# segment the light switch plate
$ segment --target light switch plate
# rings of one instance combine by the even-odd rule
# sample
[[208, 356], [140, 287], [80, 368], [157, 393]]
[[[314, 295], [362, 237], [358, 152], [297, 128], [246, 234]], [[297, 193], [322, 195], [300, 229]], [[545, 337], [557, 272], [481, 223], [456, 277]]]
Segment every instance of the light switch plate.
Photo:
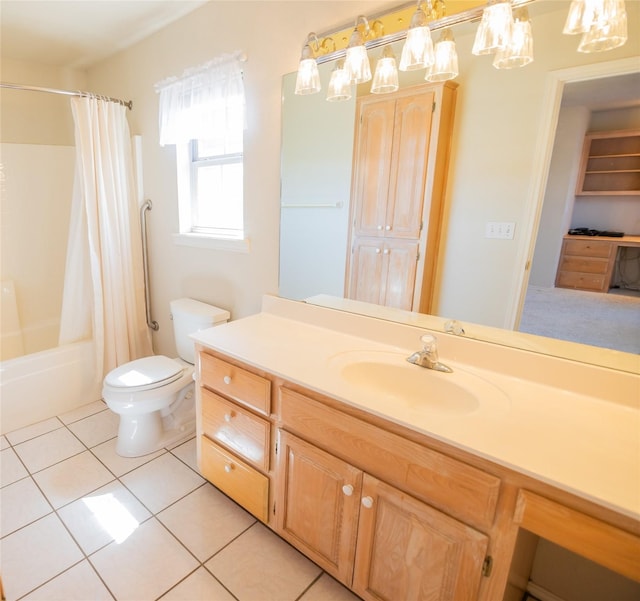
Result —
[[502, 239], [514, 239], [515, 222], [487, 222], [485, 230], [485, 238]]

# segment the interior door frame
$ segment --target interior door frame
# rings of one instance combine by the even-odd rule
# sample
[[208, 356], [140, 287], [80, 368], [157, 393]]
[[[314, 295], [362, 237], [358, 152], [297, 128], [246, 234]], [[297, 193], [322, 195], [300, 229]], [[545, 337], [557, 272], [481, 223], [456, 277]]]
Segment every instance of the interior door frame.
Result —
[[533, 170], [534, 177], [527, 203], [526, 215], [524, 219], [524, 243], [520, 246], [516, 261], [518, 275], [511, 290], [505, 327], [518, 330], [525, 300], [545, 194], [563, 93], [565, 84], [640, 72], [640, 65], [636, 56], [623, 59], [597, 63], [549, 72], [546, 82], [535, 154]]

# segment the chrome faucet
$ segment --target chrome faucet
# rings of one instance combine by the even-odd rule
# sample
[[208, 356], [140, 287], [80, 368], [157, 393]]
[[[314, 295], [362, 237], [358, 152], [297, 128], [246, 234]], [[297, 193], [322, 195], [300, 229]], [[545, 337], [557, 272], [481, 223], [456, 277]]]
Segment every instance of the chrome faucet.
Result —
[[437, 346], [437, 340], [435, 336], [431, 334], [424, 334], [420, 339], [423, 345], [423, 349], [414, 353], [406, 359], [407, 361], [413, 364], [426, 368], [447, 373], [452, 373], [453, 370], [439, 361]]

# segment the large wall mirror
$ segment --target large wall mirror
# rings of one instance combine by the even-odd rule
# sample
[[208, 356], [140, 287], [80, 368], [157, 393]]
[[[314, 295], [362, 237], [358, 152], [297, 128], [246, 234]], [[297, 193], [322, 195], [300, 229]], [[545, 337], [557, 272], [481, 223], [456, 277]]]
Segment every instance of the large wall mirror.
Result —
[[[629, 39], [623, 47], [608, 52], [591, 54], [577, 53], [578, 38], [561, 34], [569, 3], [563, 1], [539, 0], [529, 6], [534, 35], [535, 61], [522, 69], [498, 70], [491, 66], [491, 57], [471, 56], [476, 23], [454, 26], [460, 66], [455, 118], [432, 315], [463, 322], [468, 335], [630, 371], [640, 371], [640, 358], [634, 348], [616, 349], [614, 344], [594, 340], [582, 345], [554, 339], [553, 331], [542, 337], [517, 333], [529, 283], [552, 286], [563, 236], [575, 223], [575, 184], [584, 135], [591, 129], [640, 129], [640, 3], [628, 2]], [[280, 271], [280, 296], [299, 300], [318, 295], [343, 296], [347, 245], [355, 101], [326, 102], [326, 87], [333, 64], [321, 64], [322, 92], [307, 96], [294, 96], [295, 73], [283, 77], [283, 123]], [[640, 235], [640, 196], [617, 197], [606, 212], [608, 221], [600, 229], [621, 229], [630, 235]], [[487, 239], [486, 222], [515, 223], [514, 239]], [[401, 87], [424, 82], [421, 75], [401, 73]], [[640, 307], [636, 306], [630, 317], [640, 326]], [[369, 51], [373, 65], [382, 49]], [[368, 84], [362, 85], [357, 94], [369, 94]], [[393, 48], [399, 57], [400, 42]], [[351, 302], [353, 310], [365, 310]]]

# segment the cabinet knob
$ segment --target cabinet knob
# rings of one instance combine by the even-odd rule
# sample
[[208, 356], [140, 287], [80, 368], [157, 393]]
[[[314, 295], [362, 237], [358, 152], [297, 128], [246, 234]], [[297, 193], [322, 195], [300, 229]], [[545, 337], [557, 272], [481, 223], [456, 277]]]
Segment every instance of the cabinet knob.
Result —
[[379, 248], [376, 248], [376, 254], [379, 254], [381, 251]]
[[368, 496], [366, 496], [361, 499], [361, 504], [366, 508], [371, 508], [373, 505], [373, 501], [372, 497]]
[[231, 422], [231, 421], [233, 417], [233, 413], [231, 412], [229, 412], [224, 414], [224, 421], [227, 422]]
[[224, 469], [226, 473], [231, 473], [234, 468], [233, 464], [227, 463], [226, 465], [225, 463]]
[[383, 226], [382, 225], [378, 225], [377, 228], [377, 230], [382, 230], [383, 228]]
[[231, 383], [231, 377], [229, 375], [227, 375], [223, 377], [223, 382], [228, 385]]
[[348, 484], [349, 485], [344, 485], [342, 488], [342, 490], [345, 496], [350, 496], [353, 494], [353, 490], [354, 490], [352, 485]]
[[386, 231], [390, 231], [391, 230], [391, 226], [390, 225], [386, 225], [385, 228]]
[[384, 254], [386, 255], [389, 254], [389, 249], [385, 249], [383, 253]]

